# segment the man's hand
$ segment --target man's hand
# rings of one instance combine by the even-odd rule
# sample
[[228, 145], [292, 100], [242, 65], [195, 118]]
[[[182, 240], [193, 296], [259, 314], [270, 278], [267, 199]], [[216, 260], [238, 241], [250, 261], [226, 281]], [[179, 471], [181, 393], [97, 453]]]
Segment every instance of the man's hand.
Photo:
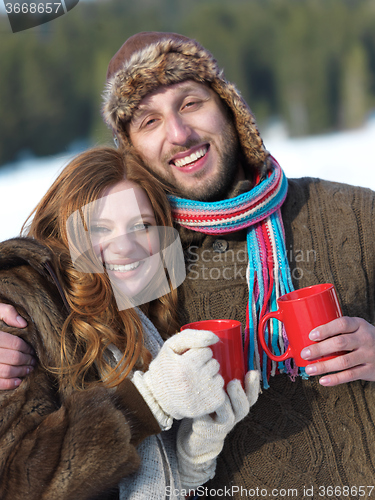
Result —
[[[34, 356], [36, 356], [32, 348], [20, 338], [14, 335], [0, 331], [0, 390], [7, 390], [16, 388], [21, 382], [22, 377], [26, 376], [33, 368], [36, 363]], [[23, 328], [27, 326], [26, 322], [11, 305], [5, 304], [0, 304], [0, 319], [10, 326], [18, 328]]]
[[324, 386], [332, 386], [357, 380], [375, 381], [375, 327], [363, 319], [355, 317], [341, 317], [315, 329], [309, 335], [310, 339], [317, 342], [301, 351], [301, 357], [307, 360], [313, 360], [322, 356], [332, 355], [333, 353], [345, 351], [342, 355], [330, 360], [314, 363], [307, 366], [305, 371], [309, 375], [316, 375], [329, 374], [322, 377], [319, 382]]

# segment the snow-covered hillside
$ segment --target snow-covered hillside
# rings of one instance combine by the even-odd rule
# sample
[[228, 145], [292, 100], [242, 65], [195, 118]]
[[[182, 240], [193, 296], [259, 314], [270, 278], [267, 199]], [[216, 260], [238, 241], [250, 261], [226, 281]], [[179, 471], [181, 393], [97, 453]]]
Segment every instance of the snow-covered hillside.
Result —
[[[286, 136], [282, 128], [277, 126], [270, 128], [264, 136], [264, 141], [267, 148], [278, 161], [286, 173], [288, 177], [312, 176], [367, 187], [375, 190], [375, 116], [362, 128], [350, 131], [297, 139], [291, 139]], [[0, 241], [17, 235], [23, 223], [31, 211], [72, 155], [66, 154], [48, 158], [30, 159], [8, 165], [0, 170]]]

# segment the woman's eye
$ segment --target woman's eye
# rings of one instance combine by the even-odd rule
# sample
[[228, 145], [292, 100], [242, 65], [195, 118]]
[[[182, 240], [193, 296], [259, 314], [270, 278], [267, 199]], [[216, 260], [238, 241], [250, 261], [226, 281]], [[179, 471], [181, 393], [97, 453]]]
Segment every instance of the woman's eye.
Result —
[[140, 231], [148, 229], [151, 225], [152, 224], [148, 223], [140, 222], [142, 223], [138, 223], [133, 226], [133, 231]]
[[103, 226], [91, 226], [90, 228], [90, 232], [94, 234], [104, 234], [109, 232], [110, 230], [107, 228]]

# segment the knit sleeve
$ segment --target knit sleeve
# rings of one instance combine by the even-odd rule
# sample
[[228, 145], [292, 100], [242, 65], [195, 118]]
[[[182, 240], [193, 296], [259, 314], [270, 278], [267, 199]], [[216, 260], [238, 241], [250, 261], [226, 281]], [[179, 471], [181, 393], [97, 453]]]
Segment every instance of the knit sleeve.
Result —
[[374, 237], [375, 225], [375, 193], [368, 189], [311, 178], [290, 179], [288, 197], [283, 207], [283, 218], [286, 235], [287, 252], [295, 288], [300, 288], [314, 284], [328, 282], [335, 284], [344, 315], [361, 317], [371, 323], [375, 324], [375, 241]]

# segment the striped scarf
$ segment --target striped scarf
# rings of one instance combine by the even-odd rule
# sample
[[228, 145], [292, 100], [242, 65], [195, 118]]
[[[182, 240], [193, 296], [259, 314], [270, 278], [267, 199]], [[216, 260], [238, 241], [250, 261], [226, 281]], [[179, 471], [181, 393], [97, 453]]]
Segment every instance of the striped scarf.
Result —
[[[213, 235], [231, 233], [247, 227], [247, 247], [249, 259], [246, 275], [249, 293], [245, 334], [245, 351], [247, 355], [249, 369], [260, 369], [264, 388], [268, 388], [269, 376], [278, 373], [288, 372], [293, 379], [298, 373], [298, 368], [292, 366], [290, 359], [285, 362], [275, 362], [270, 360], [263, 351], [259, 342], [257, 333], [259, 320], [266, 313], [277, 309], [276, 301], [278, 297], [293, 290], [290, 270], [285, 245], [285, 236], [280, 207], [286, 198], [288, 186], [286, 177], [276, 160], [271, 156], [272, 164], [268, 177], [255, 185], [253, 189], [234, 198], [217, 202], [202, 202], [184, 199], [173, 196], [168, 196], [175, 222], [191, 230]], [[276, 355], [282, 354], [287, 347], [287, 340], [283, 324], [272, 318], [265, 332], [266, 340]]]

